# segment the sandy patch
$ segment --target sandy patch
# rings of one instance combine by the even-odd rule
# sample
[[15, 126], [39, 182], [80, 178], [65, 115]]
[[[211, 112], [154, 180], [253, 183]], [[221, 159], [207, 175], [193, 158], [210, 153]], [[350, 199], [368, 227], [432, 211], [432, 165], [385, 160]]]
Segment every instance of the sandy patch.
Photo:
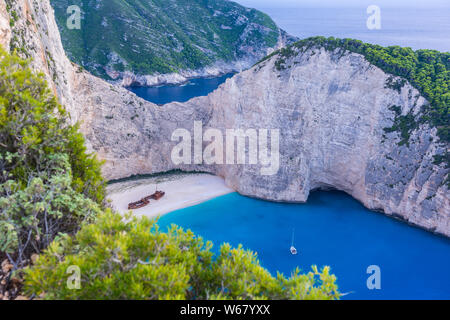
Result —
[[207, 174], [173, 174], [156, 177], [136, 180], [113, 184], [108, 187], [108, 196], [114, 209], [120, 213], [124, 213], [128, 212], [128, 204], [139, 200], [154, 193], [156, 189], [166, 192], [166, 196], [158, 201], [151, 200], [149, 206], [136, 210], [132, 210], [136, 214], [153, 218], [184, 208], [196, 205], [211, 199], [234, 192], [234, 191], [226, 186], [222, 178]]

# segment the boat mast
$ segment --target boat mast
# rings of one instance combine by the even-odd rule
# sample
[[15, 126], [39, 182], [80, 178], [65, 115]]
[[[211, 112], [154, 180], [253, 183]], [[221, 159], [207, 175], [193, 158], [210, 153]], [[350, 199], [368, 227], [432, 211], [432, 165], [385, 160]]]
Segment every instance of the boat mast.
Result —
[[295, 228], [293, 229], [292, 238], [292, 242], [291, 246], [294, 247], [294, 242]]

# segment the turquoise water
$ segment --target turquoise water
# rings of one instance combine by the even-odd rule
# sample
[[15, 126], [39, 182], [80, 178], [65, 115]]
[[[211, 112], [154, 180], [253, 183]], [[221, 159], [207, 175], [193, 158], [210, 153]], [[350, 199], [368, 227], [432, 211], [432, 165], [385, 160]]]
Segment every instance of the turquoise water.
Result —
[[[193, 231], [205, 239], [213, 241], [216, 251], [219, 243], [228, 242], [235, 246], [242, 244], [247, 248], [257, 252], [262, 265], [275, 275], [277, 270], [287, 275], [298, 266], [308, 272], [311, 265], [329, 265], [337, 277], [341, 292], [350, 293], [345, 299], [450, 299], [450, 240], [440, 237], [385, 216], [365, 209], [360, 203], [343, 193], [337, 192], [316, 192], [311, 195], [308, 204], [284, 204], [267, 202], [243, 197], [235, 193], [218, 198], [199, 205], [174, 212], [162, 217], [159, 222], [164, 230], [173, 223]], [[378, 265], [381, 269], [381, 290], [368, 291], [366, 283], [369, 276], [366, 272], [370, 265]], [[293, 227], [296, 231], [295, 244], [300, 253], [298, 256], [292, 256], [289, 251]]]
[[193, 79], [182, 85], [169, 85], [150, 87], [129, 87], [128, 89], [140, 97], [146, 100], [160, 105], [172, 102], [185, 102], [195, 97], [202, 96], [206, 96], [217, 88], [229, 78], [233, 76], [233, 74], [227, 74], [219, 77], [209, 78], [201, 78]]

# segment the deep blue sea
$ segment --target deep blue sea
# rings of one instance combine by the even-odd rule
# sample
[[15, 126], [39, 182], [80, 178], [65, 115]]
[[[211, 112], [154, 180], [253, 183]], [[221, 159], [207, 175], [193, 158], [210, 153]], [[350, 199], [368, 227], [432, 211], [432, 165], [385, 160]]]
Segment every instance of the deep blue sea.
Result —
[[418, 49], [435, 49], [441, 51], [450, 51], [450, 0], [448, 6], [440, 8], [395, 7], [388, 7], [380, 6], [381, 12], [381, 30], [369, 30], [366, 23], [368, 18], [367, 7], [317, 8], [269, 8], [259, 7], [257, 8], [270, 15], [278, 25], [289, 33], [300, 38], [305, 38], [313, 36], [322, 36], [342, 38], [355, 38], [365, 42], [387, 46], [396, 45]]
[[[174, 212], [162, 217], [159, 221], [164, 230], [173, 223], [192, 231], [215, 244], [214, 250], [218, 250], [221, 243], [228, 242], [235, 246], [242, 244], [246, 248], [257, 252], [262, 265], [275, 275], [277, 270], [287, 275], [298, 266], [304, 271], [309, 271], [311, 265], [332, 267], [332, 271], [337, 277], [341, 292], [350, 294], [343, 299], [450, 299], [450, 240], [410, 226], [402, 222], [368, 210], [348, 195], [338, 192], [316, 192], [311, 195], [308, 204], [284, 204], [267, 202], [244, 197], [235, 193], [218, 198], [199, 205]], [[381, 270], [381, 290], [369, 290], [366, 285], [368, 277], [367, 268], [372, 265], [378, 265]], [[293, 229], [295, 229], [295, 245], [301, 254], [293, 257], [289, 251]]]
[[128, 89], [133, 92], [138, 96], [146, 100], [160, 105], [176, 101], [177, 102], [185, 102], [195, 97], [202, 96], [206, 96], [217, 88], [229, 78], [233, 76], [233, 74], [227, 74], [219, 77], [209, 78], [201, 78], [193, 79], [182, 85], [169, 85], [150, 87], [129, 87]]

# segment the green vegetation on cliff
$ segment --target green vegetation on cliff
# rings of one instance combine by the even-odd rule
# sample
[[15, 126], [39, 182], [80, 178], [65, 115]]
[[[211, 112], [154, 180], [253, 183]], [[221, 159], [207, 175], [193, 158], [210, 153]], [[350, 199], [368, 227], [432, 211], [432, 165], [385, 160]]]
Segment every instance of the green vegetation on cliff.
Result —
[[[105, 68], [111, 71], [123, 71], [128, 70], [138, 74], [170, 73], [182, 70], [193, 70], [211, 65], [217, 61], [231, 62], [255, 55], [254, 60], [265, 55], [267, 49], [276, 46], [280, 31], [273, 21], [265, 14], [253, 9], [248, 9], [233, 2], [224, 0], [112, 0], [97, 2], [85, 0], [51, 0], [66, 52], [72, 60], [94, 74], [108, 79]], [[67, 8], [72, 5], [78, 5], [82, 11], [81, 30], [69, 30], [66, 24], [68, 16]]]

